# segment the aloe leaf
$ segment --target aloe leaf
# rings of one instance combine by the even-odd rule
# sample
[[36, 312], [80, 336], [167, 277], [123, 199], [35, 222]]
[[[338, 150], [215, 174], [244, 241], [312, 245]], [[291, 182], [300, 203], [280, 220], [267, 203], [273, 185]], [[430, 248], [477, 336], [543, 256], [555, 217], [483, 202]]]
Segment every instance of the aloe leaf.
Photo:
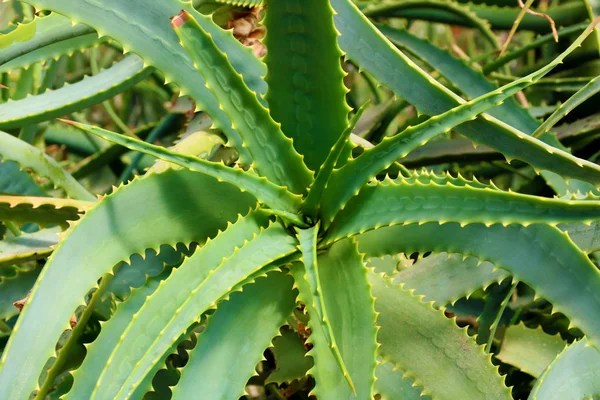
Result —
[[[419, 38], [404, 30], [397, 29], [384, 25], [376, 25], [379, 30], [395, 45], [408, 51], [427, 63], [447, 79], [464, 94], [471, 98], [475, 98], [497, 89], [497, 85], [487, 80], [482, 73], [468, 66], [461, 60], [454, 57], [444, 50], [440, 49], [424, 39]], [[509, 98], [502, 104], [487, 111], [492, 116], [528, 134], [532, 132], [539, 126], [539, 122], [532, 117], [527, 111], [518, 104], [514, 98]]]
[[569, 224], [562, 224], [558, 226], [562, 231], [566, 231], [571, 239], [580, 249], [586, 253], [591, 253], [600, 250], [600, 222], [595, 222], [589, 225], [573, 223]]
[[92, 195], [70, 175], [53, 159], [47, 155], [41, 150], [0, 130], [0, 157], [6, 161], [14, 161], [22, 168], [29, 168], [41, 176], [49, 179], [55, 186], [64, 190], [69, 196], [79, 200], [94, 201], [97, 199]]
[[253, 162], [252, 166], [261, 174], [276, 184], [287, 187], [293, 192], [299, 194], [305, 193], [312, 180], [311, 174], [304, 164], [302, 158], [295, 150], [290, 139], [281, 132], [281, 126], [272, 119], [267, 109], [259, 103], [255, 93], [251, 92], [244, 83], [242, 76], [238, 74], [229, 62], [227, 57], [217, 46], [210, 36], [189, 13], [183, 12], [172, 19], [173, 26], [183, 45], [191, 56], [197, 68], [203, 75], [207, 83], [207, 87], [214, 93], [224, 111], [232, 121], [233, 126], [239, 133], [246, 148], [252, 156]]
[[50, 228], [27, 234], [16, 237], [6, 238], [0, 241], [0, 267], [2, 267], [45, 258], [51, 254], [54, 248], [58, 244], [59, 238], [58, 234], [62, 231], [58, 228]]
[[[276, 223], [261, 231], [260, 221], [265, 224], [265, 213], [260, 211], [258, 224], [249, 217], [231, 226], [216, 238], [209, 242], [176, 270], [142, 307], [134, 320], [124, 333], [123, 338], [115, 348], [92, 394], [91, 399], [112, 398], [116, 399], [127, 398], [156, 366], [176, 339], [193, 323], [199, 319], [202, 312], [215, 307], [218, 301], [231, 293], [232, 289], [257, 272], [267, 265], [296, 251], [297, 241], [280, 225]], [[163, 314], [163, 320], [155, 317]]]
[[[245, 213], [256, 204], [255, 198], [226, 183], [221, 183], [204, 175], [183, 170], [170, 170], [163, 173], [152, 174], [143, 179], [137, 179], [104, 198], [73, 228], [51, 256], [20, 317], [2, 356], [0, 374], [0, 398], [20, 398], [28, 396], [37, 386], [37, 380], [49, 357], [54, 355], [54, 346], [63, 330], [68, 328], [68, 321], [73, 311], [80, 305], [89, 289], [95, 286], [102, 275], [110, 272], [115, 264], [128, 259], [132, 254], [141, 253], [150, 248], [157, 249], [164, 244], [203, 242], [216, 235], [219, 229], [226, 229], [228, 221], [236, 220], [238, 213]], [[55, 293], [61, 293], [60, 299], [55, 297]], [[116, 241], [109, 238], [119, 237]]]
[[376, 375], [377, 379], [375, 385], [375, 393], [379, 394], [382, 400], [393, 400], [397, 399], [410, 400], [430, 400], [429, 396], [422, 396], [421, 388], [414, 386], [413, 387], [414, 381], [408, 377], [404, 377], [404, 371], [395, 368], [394, 363], [379, 363], [376, 370]]
[[443, 224], [449, 222], [458, 222], [462, 225], [473, 223], [512, 225], [513, 224], [525, 226], [536, 223], [543, 223], [551, 225], [570, 222], [590, 223], [600, 219], [600, 201], [575, 201], [545, 198], [512, 192], [506, 192], [490, 188], [476, 188], [468, 186], [455, 186], [451, 184], [429, 184], [408, 182], [401, 179], [395, 181], [388, 179], [387, 181], [367, 185], [360, 190], [359, 194], [352, 198], [337, 215], [327, 232], [325, 240], [330, 241], [349, 236], [380, 226], [402, 224], [436, 222]]
[[[396, 160], [407, 155], [411, 151], [437, 136], [468, 120], [473, 119], [479, 114], [496, 105], [528, 86], [536, 82], [549, 72], [576, 48], [577, 48], [593, 28], [592, 24], [586, 31], [566, 50], [553, 61], [538, 71], [452, 109], [444, 113], [435, 116], [416, 126], [408, 128], [394, 137], [388, 137], [373, 149], [366, 150], [362, 155], [346, 164], [332, 175], [321, 207], [322, 215], [327, 225], [332, 221], [336, 214], [350, 198], [358, 193], [361, 187], [380, 171], [388, 167]], [[575, 159], [578, 163], [578, 169], [582, 170], [586, 165], [590, 171], [598, 169], [596, 165], [584, 160]], [[544, 150], [554, 154], [569, 153], [549, 147]], [[536, 140], [525, 135], [530, 140]]]
[[528, 399], [533, 400], [571, 400], [580, 399], [600, 393], [600, 351], [590, 345], [590, 341], [585, 338], [572, 344], [563, 350], [551, 364], [547, 367], [534, 386]]
[[9, 33], [0, 36], [0, 71], [3, 72], [11, 68], [18, 68], [13, 65], [12, 67], [6, 67], [22, 57], [28, 57], [37, 52], [36, 61], [42, 61], [54, 57], [48, 50], [57, 43], [83, 37], [91, 34], [95, 35], [96, 42], [98, 37], [92, 28], [82, 24], [73, 25], [66, 17], [56, 14], [51, 14], [44, 17], [36, 17], [30, 22], [16, 26], [16, 28]]
[[571, 111], [591, 97], [600, 92], [600, 77], [596, 77], [590, 81], [582, 88], [574, 94], [566, 101], [558, 107], [556, 111], [549, 116], [532, 134], [535, 137], [539, 137], [549, 132], [551, 128]]
[[[413, 1], [401, 1], [391, 2], [389, 8], [398, 7], [397, 11], [387, 13], [386, 17], [398, 17], [444, 23], [454, 25], [473, 27], [473, 21], [453, 13], [431, 7], [429, 0], [415, 0]], [[468, 8], [475, 16], [491, 25], [492, 29], [499, 30], [510, 30], [522, 8], [516, 7], [506, 7], [483, 4], [468, 4]], [[548, 15], [554, 20], [557, 26], [566, 26], [579, 22], [587, 17], [585, 6], [579, 2], [569, 2], [554, 7], [550, 7], [543, 12]], [[530, 15], [526, 15], [520, 25], [521, 29], [544, 33], [550, 31], [550, 24], [545, 19]], [[360, 6], [364, 8], [370, 3], [364, 3]], [[405, 7], [404, 3], [408, 3]]]
[[[600, 16], [600, 2], [597, 0], [582, 0], [588, 13], [589, 19], [594, 19]], [[600, 53], [600, 31], [597, 27], [595, 30], [595, 39], [596, 47]]]
[[482, 262], [473, 257], [465, 258], [459, 254], [440, 253], [435, 255], [431, 255], [419, 261], [412, 266], [396, 274], [393, 279], [395, 283], [401, 283], [405, 289], [414, 290], [414, 294], [425, 296], [425, 300], [429, 302], [434, 301], [434, 308], [442, 307], [472, 293], [479, 288], [485, 288], [495, 282], [500, 282], [510, 276], [507, 272], [496, 268], [491, 262]]
[[535, 329], [527, 328], [524, 324], [508, 326], [505, 332], [500, 353], [495, 356], [504, 363], [510, 364], [531, 375], [536, 378], [540, 376], [549, 364], [550, 365], [557, 356], [565, 347], [565, 342], [561, 339], [560, 335], [551, 335], [544, 332], [541, 327]]
[[131, 295], [124, 301], [118, 304], [116, 311], [108, 321], [102, 323], [101, 332], [94, 342], [86, 345], [86, 355], [82, 364], [72, 373], [74, 380], [73, 386], [65, 398], [89, 398], [96, 382], [111, 353], [105, 350], [115, 347], [119, 341], [121, 336], [136, 314], [150, 295], [155, 292], [161, 281], [167, 278], [172, 271], [167, 269], [157, 277], [149, 279], [140, 287], [132, 290]]
[[[390, 280], [370, 272], [369, 277], [376, 299], [375, 307], [378, 312], [377, 324], [381, 327], [378, 333], [378, 340], [381, 344], [379, 351], [385, 361], [390, 361], [397, 367], [406, 371], [408, 376], [414, 377], [415, 383], [424, 389], [422, 393], [440, 399], [476, 398], [497, 399], [511, 399], [510, 391], [505, 385], [490, 357], [467, 334], [465, 329], [460, 329], [440, 311], [433, 309], [432, 304], [425, 303], [400, 286], [396, 286]], [[446, 379], [438, 379], [443, 375]]]
[[59, 89], [28, 97], [20, 100], [12, 101], [0, 105], [0, 129], [7, 129], [24, 126], [62, 116], [88, 107], [110, 98], [132, 87], [151, 73], [151, 69], [144, 68], [144, 62], [137, 56], [131, 55], [100, 73], [71, 85], [66, 85]]
[[183, 9], [191, 13], [202, 26], [212, 37], [219, 49], [226, 53], [235, 69], [244, 76], [244, 81], [249, 88], [257, 93], [266, 93], [266, 84], [262, 78], [266, 71], [264, 65], [252, 53], [251, 49], [245, 47], [235, 39], [231, 33], [223, 30], [213, 22], [210, 16], [205, 16], [194, 10], [191, 3], [177, 0], [167, 0], [150, 3], [144, 0], [86, 0], [79, 2], [75, 8], [70, 0], [32, 0], [27, 1], [38, 9], [49, 9], [67, 16], [72, 20], [86, 24], [93, 28], [102, 36], [109, 36], [120, 42], [126, 52], [133, 51], [142, 57], [147, 65], [152, 66], [162, 71], [168, 82], [176, 83], [181, 89], [181, 93], [189, 94], [194, 100], [198, 109], [205, 111], [213, 118], [216, 127], [223, 130], [232, 144], [240, 152], [240, 161], [248, 166], [252, 160], [242, 144], [240, 136], [232, 127], [230, 121], [211, 92], [205, 86], [205, 82], [200, 72], [196, 70], [190, 57], [180, 45], [177, 36], [173, 31], [168, 19], [177, 14]]
[[319, 266], [317, 258], [317, 252], [318, 236], [320, 224], [318, 223], [310, 228], [302, 230], [297, 230], [297, 235], [301, 250], [305, 273], [304, 278], [308, 284], [309, 293], [300, 293], [303, 299], [311, 302], [311, 307], [308, 308], [309, 316], [313, 322], [313, 325], [320, 324], [327, 343], [344, 377], [350, 386], [353, 392], [357, 392], [345, 364], [328, 316], [327, 307], [323, 293], [319, 271]]
[[19, 226], [29, 222], [34, 222], [43, 227], [51, 225], [60, 225], [67, 228], [69, 221], [77, 221], [94, 203], [65, 199], [57, 199], [45, 197], [9, 196], [4, 196], [0, 195], [0, 221], [10, 221], [15, 222]]
[[[313, 357], [315, 364], [308, 373], [316, 378], [316, 386], [312, 393], [318, 397], [344, 399], [370, 399], [374, 381], [376, 338], [374, 302], [366, 277], [367, 271], [362, 261], [362, 256], [357, 252], [355, 244], [351, 241], [343, 241], [331, 247], [328, 252], [318, 257], [319, 269], [319, 277], [321, 282], [323, 299], [328, 308], [327, 316], [340, 353], [353, 383], [356, 393], [354, 394], [342, 373], [336, 360], [329, 347], [325, 327], [311, 318], [309, 325], [312, 331], [309, 341], [315, 346], [307, 354]], [[306, 271], [303, 265], [297, 264], [291, 269], [300, 293], [299, 298], [309, 310], [309, 315], [318, 315], [309, 294], [311, 290], [305, 277]], [[355, 288], [351, 292], [348, 287]]]
[[296, 332], [289, 328], [283, 328], [280, 336], [273, 339], [271, 351], [275, 360], [276, 366], [274, 370], [268, 377], [265, 382], [266, 384], [273, 383], [281, 384], [282, 383], [289, 383], [304, 378], [309, 370], [314, 364], [312, 358], [306, 356], [307, 350], [302, 339]]
[[[555, 34], [551, 33], [536, 38], [528, 43], [522, 45], [517, 49], [506, 53], [502, 56], [492, 60], [482, 66], [482, 72], [487, 75], [492, 72], [513, 60], [525, 54], [529, 51], [537, 48], [544, 44], [552, 42], [555, 40]], [[560, 29], [556, 32], [559, 39], [566, 37], [575, 33], [579, 33], [584, 30], [588, 26], [588, 22], [577, 24]]]
[[260, 6], [263, 2], [263, 0], [215, 0], [219, 3], [228, 4], [237, 6], [250, 7], [256, 7]]
[[307, 166], [314, 171], [318, 171], [347, 125], [347, 117], [349, 109], [345, 101], [347, 90], [342, 82], [345, 74], [341, 67], [340, 60], [342, 53], [337, 44], [336, 39], [338, 35], [333, 22], [333, 11], [329, 2], [320, 0], [274, 0], [266, 2], [268, 9], [264, 22], [267, 32], [264, 42], [269, 50], [264, 60], [269, 70], [265, 78], [268, 85], [268, 91], [265, 97], [269, 104], [269, 110], [274, 119], [279, 122], [284, 133], [293, 139], [295, 148], [303, 155]]
[[0, 193], [35, 196], [45, 196], [46, 194], [35, 182], [31, 176], [26, 172], [20, 169], [19, 165], [15, 162], [9, 161], [4, 162], [0, 162]]
[[595, 293], [600, 293], [600, 272], [591, 262], [573, 243], [566, 234], [553, 227], [542, 225], [532, 225], [528, 227], [495, 225], [490, 227], [478, 224], [468, 225], [461, 228], [459, 224], [451, 223], [440, 225], [435, 222], [421, 225], [416, 224], [383, 228], [357, 236], [360, 251], [370, 256], [378, 256], [403, 252], [453, 252], [476, 257], [483, 261], [488, 261], [512, 274], [515, 280], [521, 281], [535, 288], [537, 294], [552, 303], [554, 312], [561, 312], [570, 319], [571, 326], [579, 327], [590, 339], [593, 344], [599, 343], [600, 335], [600, 321], [594, 317], [600, 307], [600, 297]]
[[[462, 103], [462, 99], [434, 80], [388, 41], [360, 12], [349, 0], [331, 0], [332, 5], [337, 14], [334, 16], [337, 28], [341, 33], [339, 39], [340, 47], [348, 53], [347, 57], [355, 61], [360, 67], [373, 75], [383, 84], [391, 88], [398, 96], [407, 100], [423, 113], [430, 115], [438, 115]], [[600, 180], [597, 167], [550, 146], [500, 122], [491, 116], [482, 116], [477, 119], [459, 126], [458, 130], [477, 144], [485, 144], [501, 152], [509, 159], [517, 159], [532, 163], [533, 167], [539, 170], [546, 169], [556, 172], [566, 177], [579, 179], [595, 183]], [[507, 28], [512, 27], [513, 18]]]
[[238, 398], [245, 392], [244, 388], [248, 378], [254, 374], [256, 365], [262, 357], [264, 350], [278, 333], [280, 327], [291, 314], [295, 306], [296, 294], [292, 289], [293, 279], [280, 272], [274, 272], [244, 287], [242, 293], [233, 293], [229, 300], [220, 304], [214, 316], [209, 317], [207, 327], [200, 335], [196, 347], [190, 352], [189, 361], [183, 370], [179, 383], [173, 390], [173, 400], [194, 398], [200, 391], [206, 397], [214, 399], [229, 399]]
[[285, 212], [294, 213], [300, 208], [300, 196], [292, 194], [285, 189], [272, 183], [266, 179], [236, 168], [231, 168], [219, 163], [211, 162], [192, 156], [175, 152], [171, 150], [99, 128], [89, 125], [64, 120], [62, 121], [90, 133], [133, 150], [148, 154], [163, 160], [186, 168], [190, 170], [202, 173], [235, 185], [257, 197], [258, 199], [276, 210], [281, 210]]
[[356, 125], [366, 109], [366, 103], [357, 112], [353, 117], [346, 129], [338, 139], [329, 152], [325, 161], [319, 170], [315, 179], [309, 190], [307, 197], [303, 203], [302, 209], [304, 214], [313, 218], [316, 217], [316, 213], [324, 191], [331, 175], [341, 155], [349, 140], [350, 136], [355, 129]]
[[455, 16], [471, 26], [481, 31], [483, 35], [491, 44], [493, 48], [499, 50], [500, 46], [496, 37], [489, 24], [486, 20], [480, 18], [473, 12], [466, 7], [456, 3], [433, 0], [404, 0], [402, 1], [394, 1], [370, 5], [361, 9], [365, 16], [372, 18], [383, 17], [400, 12], [406, 9], [421, 8], [425, 6], [430, 10], [442, 10]]
[[23, 299], [27, 296], [28, 291], [32, 288], [41, 270], [41, 266], [35, 266], [37, 267], [25, 269], [14, 267], [12, 274], [0, 277], [0, 320], [6, 320], [20, 313], [13, 303]]

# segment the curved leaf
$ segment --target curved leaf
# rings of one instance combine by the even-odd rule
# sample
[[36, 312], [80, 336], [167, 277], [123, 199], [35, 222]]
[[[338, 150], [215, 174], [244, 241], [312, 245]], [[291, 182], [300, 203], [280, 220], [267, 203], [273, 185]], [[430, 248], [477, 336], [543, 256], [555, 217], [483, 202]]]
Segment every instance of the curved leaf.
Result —
[[290, 139], [281, 132], [280, 125], [273, 121], [268, 110], [256, 99], [256, 93], [251, 92], [244, 83], [242, 76], [238, 74], [229, 62], [226, 54], [221, 52], [210, 36], [189, 13], [184, 11], [172, 19], [173, 26], [184, 47], [191, 56], [207, 83], [207, 87], [214, 93], [224, 111], [232, 121], [233, 128], [237, 130], [242, 139], [242, 144], [252, 156], [253, 166], [259, 174], [281, 186], [286, 186], [293, 192], [299, 194], [305, 193], [312, 180], [311, 174], [304, 164], [302, 158], [295, 150]]
[[526, 226], [535, 223], [544, 223], [552, 225], [567, 222], [576, 222], [589, 223], [600, 219], [600, 201], [572, 201], [546, 198], [496, 190], [491, 188], [475, 188], [468, 186], [456, 186], [449, 184], [422, 183], [388, 179], [382, 183], [371, 184], [363, 187], [357, 196], [353, 197], [335, 219], [326, 234], [326, 242], [363, 232], [374, 227], [401, 224], [436, 222], [444, 223], [457, 222], [463, 225], [473, 223], [510, 225], [514, 224]]
[[98, 74], [84, 79], [74, 84], [64, 86], [56, 90], [14, 101], [10, 100], [0, 106], [0, 129], [8, 129], [27, 125], [56, 118], [101, 102], [114, 96], [132, 87], [151, 73], [151, 69], [144, 67], [144, 63], [138, 56], [131, 55]]
[[72, 229], [53, 254], [36, 284], [2, 356], [0, 374], [0, 398], [20, 398], [28, 396], [37, 387], [37, 380], [48, 358], [54, 355], [54, 346], [63, 330], [67, 328], [70, 315], [83, 301], [84, 296], [103, 274], [110, 272], [115, 264], [149, 248], [157, 249], [161, 244], [203, 242], [209, 237], [216, 235], [219, 229], [225, 229], [228, 221], [234, 220], [240, 212], [245, 213], [257, 202], [252, 196], [245, 194], [228, 184], [222, 183], [204, 175], [183, 170], [177, 171], [170, 170], [163, 173], [150, 175], [121, 188], [101, 201]]
[[499, 360], [517, 367], [522, 371], [538, 378], [542, 373], [565, 347], [565, 342], [561, 339], [560, 335], [550, 335], [544, 332], [541, 327], [535, 329], [527, 328], [524, 324], [508, 326], [505, 332], [500, 353], [496, 355]]
[[[323, 324], [316, 324], [312, 318], [309, 326], [312, 331], [309, 341], [314, 345], [307, 355], [313, 356], [315, 364], [307, 374], [313, 375], [316, 381], [316, 386], [312, 393], [320, 398], [353, 399], [371, 399], [376, 362], [375, 355], [377, 344], [376, 335], [374, 302], [366, 276], [367, 271], [362, 261], [362, 256], [357, 252], [355, 243], [351, 241], [343, 241], [333, 246], [325, 253], [318, 258], [319, 268], [323, 299], [328, 306], [328, 316], [330, 325], [340, 352], [356, 390], [354, 394], [340, 370], [339, 366], [329, 348], [326, 333], [323, 328]], [[306, 272], [302, 264], [295, 264], [291, 270], [300, 292], [299, 298], [309, 310], [309, 315], [318, 315], [313, 308], [311, 299], [307, 297], [311, 291], [304, 276]]]
[[588, 396], [592, 397], [600, 393], [600, 351], [590, 345], [589, 341], [585, 338], [566, 347], [546, 369], [537, 381], [529, 397], [530, 400], [578, 400]]
[[434, 309], [406, 290], [393, 284], [389, 279], [370, 273], [369, 277], [376, 300], [375, 307], [379, 314], [377, 320], [379, 327], [378, 340], [381, 344], [379, 351], [385, 361], [390, 361], [397, 367], [407, 371], [408, 376], [414, 377], [416, 384], [424, 388], [423, 393], [437, 399], [511, 399], [510, 392], [499, 375], [497, 369], [491, 362], [491, 357], [467, 335], [466, 330], [460, 329], [440, 311]]
[[[0, 36], [0, 72], [4, 72], [9, 69], [14, 68], [18, 68], [13, 63], [21, 57], [27, 57], [39, 51], [40, 55], [37, 61], [45, 60], [53, 56], [46, 56], [47, 49], [62, 41], [68, 41], [75, 38], [80, 38], [87, 35], [94, 34], [98, 42], [98, 37], [92, 28], [82, 24], [73, 25], [69, 19], [57, 14], [52, 14], [42, 17], [36, 17], [31, 21], [27, 23], [19, 25], [9, 33]], [[43, 58], [40, 53], [44, 54]]]
[[74, 221], [79, 219], [83, 213], [93, 206], [93, 203], [64, 199], [57, 199], [45, 197], [3, 196], [0, 195], [0, 221], [11, 221], [21, 225], [30, 222], [34, 222], [43, 227], [51, 225], [60, 225], [64, 227], [69, 225], [68, 221]]
[[59, 238], [60, 228], [51, 228], [32, 233], [24, 233], [19, 237], [6, 238], [0, 241], [0, 267], [46, 258], [52, 253], [54, 247], [58, 244]]
[[4, 132], [0, 131], [0, 156], [3, 160], [14, 161], [22, 168], [29, 168], [41, 176], [49, 179], [55, 186], [65, 190], [68, 195], [76, 199], [90, 201], [94, 201], [97, 199], [92, 195], [70, 175], [53, 159], [47, 155], [41, 150], [31, 145]]
[[265, 2], [268, 9], [264, 22], [267, 32], [264, 42], [268, 49], [264, 60], [269, 70], [265, 78], [268, 85], [268, 91], [265, 97], [269, 104], [269, 110], [274, 119], [279, 122], [284, 133], [293, 139], [295, 148], [303, 155], [308, 168], [316, 172], [328, 156], [329, 152], [346, 128], [349, 109], [345, 101], [347, 90], [342, 82], [345, 74], [341, 67], [340, 60], [342, 53], [336, 42], [337, 34], [333, 20], [333, 11], [328, 1], [316, 0], [274, 0]]
[[220, 304], [214, 316], [209, 317], [207, 327], [200, 335], [196, 347], [190, 352], [189, 361], [183, 370], [179, 383], [173, 390], [173, 399], [190, 399], [201, 393], [209, 399], [228, 399], [239, 398], [244, 392], [244, 387], [249, 377], [255, 372], [255, 368], [274, 336], [278, 335], [279, 328], [291, 314], [296, 304], [296, 293], [292, 290], [293, 278], [280, 272], [269, 273], [266, 278], [257, 279], [255, 283], [246, 285], [241, 293], [233, 293], [229, 300]]
[[235, 39], [231, 33], [223, 30], [213, 22], [210, 16], [205, 16], [196, 11], [190, 3], [177, 0], [166, 0], [149, 2], [145, 0], [81, 0], [74, 8], [71, 0], [27, 0], [38, 9], [49, 9], [92, 27], [102, 36], [109, 36], [120, 42], [126, 52], [133, 51], [140, 55], [147, 65], [155, 67], [163, 73], [167, 81], [176, 83], [181, 89], [181, 94], [189, 94], [194, 100], [198, 109], [205, 111], [212, 117], [216, 127], [223, 130], [240, 155], [240, 161], [248, 166], [252, 160], [242, 144], [240, 136], [232, 127], [230, 121], [211, 92], [205, 86], [205, 82], [199, 71], [195, 69], [192, 60], [180, 44], [170, 25], [169, 18], [177, 14], [183, 9], [191, 13], [211, 36], [221, 51], [225, 52], [236, 70], [243, 75], [245, 84], [253, 91], [260, 94], [266, 92], [266, 84], [262, 78], [266, 71], [264, 65], [252, 54], [251, 49], [245, 47]]
[[[337, 14], [334, 16], [337, 27], [341, 34], [339, 38], [340, 47], [348, 53], [347, 57], [355, 61], [363, 69], [374, 75], [381, 84], [387, 85], [400, 97], [405, 99], [416, 107], [419, 111], [429, 115], [438, 115], [465, 101], [434, 80], [388, 41], [360, 12], [350, 0], [331, 0], [332, 5]], [[500, 122], [491, 116], [482, 116], [477, 119], [459, 126], [458, 130], [477, 144], [485, 144], [501, 152], [509, 159], [517, 159], [532, 163], [533, 167], [540, 170], [545, 169], [556, 172], [564, 176], [596, 183], [600, 181], [600, 171], [597, 167], [550, 146]], [[515, 18], [510, 20], [509, 30]]]
[[156, 369], [157, 363], [165, 357], [167, 351], [178, 337], [208, 309], [215, 307], [218, 301], [228, 296], [237, 285], [247, 282], [247, 278], [256, 273], [265, 273], [263, 267], [296, 251], [297, 242], [278, 222], [263, 230], [260, 225], [265, 223], [265, 212], [256, 212], [258, 221], [254, 221], [254, 214], [231, 226], [199, 250], [172, 274], [147, 301], [137, 314], [135, 319], [124, 333], [122, 339], [114, 349], [92, 394], [91, 399], [113, 398], [117, 399], [128, 398], [149, 373]]
[[[360, 187], [369, 181], [374, 175], [388, 167], [395, 161], [433, 138], [478, 115], [495, 105], [499, 104], [522, 89], [536, 82], [549, 72], [577, 47], [591, 32], [593, 25], [589, 26], [581, 36], [552, 62], [546, 65], [538, 71], [470, 101], [434, 117], [416, 126], [408, 128], [396, 136], [386, 138], [378, 145], [372, 149], [366, 150], [362, 155], [346, 164], [332, 175], [324, 199], [321, 210], [326, 224], [330, 223], [338, 211], [344, 207], [345, 202], [358, 193]], [[587, 161], [576, 159], [564, 151], [547, 146], [546, 151], [552, 154], [563, 154], [576, 161], [578, 170], [587, 169], [591, 172], [600, 172], [600, 168], [596, 165]], [[528, 136], [523, 135], [530, 140], [535, 140]], [[555, 164], [557, 158], [552, 157]], [[529, 159], [536, 160], [535, 156]]]
[[394, 283], [401, 283], [405, 289], [414, 290], [415, 295], [423, 295], [428, 302], [434, 301], [434, 307], [442, 307], [472, 293], [477, 289], [484, 288], [495, 282], [500, 282], [510, 275], [506, 272], [497, 268], [489, 262], [482, 262], [473, 257], [465, 258], [459, 254], [440, 253], [436, 255], [431, 255], [419, 261], [409, 268], [402, 270], [393, 277]]
[[547, 225], [532, 225], [528, 227], [494, 225], [490, 227], [473, 224], [461, 228], [459, 224], [451, 223], [440, 225], [435, 222], [421, 225], [409, 225], [384, 228], [368, 232], [357, 237], [360, 251], [365, 252], [369, 256], [378, 256], [390, 254], [433, 251], [437, 252], [448, 251], [476, 257], [483, 261], [489, 261], [499, 268], [509, 271], [515, 279], [526, 283], [535, 289], [536, 293], [552, 303], [554, 312], [561, 312], [569, 318], [572, 326], [578, 327], [587, 334], [593, 344], [600, 343], [600, 320], [595, 317], [600, 306], [600, 272], [591, 262], [570, 240], [567, 234]]
[[422, 398], [421, 388], [414, 386], [413, 387], [414, 381], [408, 377], [404, 377], [404, 371], [396, 369], [392, 363], [381, 363], [377, 365], [376, 374], [377, 379], [375, 385], [375, 393], [379, 394], [382, 400], [393, 400], [397, 399], [410, 400], [430, 400], [429, 396], [423, 396]]
[[292, 214], [296, 212], [300, 206], [300, 196], [292, 194], [282, 187], [278, 186], [263, 178], [237, 168], [230, 168], [221, 163], [211, 162], [192, 156], [175, 152], [166, 148], [155, 145], [89, 125], [62, 120], [67, 123], [85, 131], [110, 141], [140, 152], [150, 154], [165, 161], [184, 167], [190, 170], [202, 173], [223, 181], [233, 184], [257, 197], [260, 201], [277, 210], [281, 210]]

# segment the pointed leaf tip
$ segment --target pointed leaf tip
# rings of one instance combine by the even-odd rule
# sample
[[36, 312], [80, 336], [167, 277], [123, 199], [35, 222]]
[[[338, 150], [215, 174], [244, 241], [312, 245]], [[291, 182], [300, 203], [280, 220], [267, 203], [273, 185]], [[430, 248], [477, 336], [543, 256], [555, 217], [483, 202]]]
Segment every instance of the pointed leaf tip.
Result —
[[8, 89], [8, 87], [2, 84], [0, 84], [0, 89]]

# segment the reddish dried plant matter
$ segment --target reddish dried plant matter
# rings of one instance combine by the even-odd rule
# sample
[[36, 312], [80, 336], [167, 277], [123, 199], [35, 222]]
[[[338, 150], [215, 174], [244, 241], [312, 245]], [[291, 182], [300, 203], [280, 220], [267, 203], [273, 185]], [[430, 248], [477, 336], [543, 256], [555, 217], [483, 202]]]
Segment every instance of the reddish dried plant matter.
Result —
[[177, 28], [182, 26], [185, 22], [189, 21], [190, 17], [188, 12], [184, 10], [183, 9], [180, 13], [172, 17], [171, 18], [171, 23], [173, 27]]

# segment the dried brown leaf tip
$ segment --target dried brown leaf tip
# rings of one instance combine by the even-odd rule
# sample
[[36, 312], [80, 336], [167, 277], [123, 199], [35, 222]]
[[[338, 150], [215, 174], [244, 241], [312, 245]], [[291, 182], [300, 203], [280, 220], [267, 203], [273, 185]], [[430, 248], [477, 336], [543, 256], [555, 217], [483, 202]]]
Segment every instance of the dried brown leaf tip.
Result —
[[246, 46], [252, 47], [254, 54], [261, 59], [266, 53], [266, 46], [260, 41], [265, 35], [265, 28], [259, 22], [261, 18], [263, 7], [256, 7], [249, 11], [234, 11], [231, 19], [227, 21], [227, 29], [233, 29], [233, 34], [236, 39]]
[[25, 304], [28, 299], [31, 292], [30, 290], [25, 297], [23, 299], [13, 302], [13, 305], [17, 308], [19, 312], [21, 312]]

